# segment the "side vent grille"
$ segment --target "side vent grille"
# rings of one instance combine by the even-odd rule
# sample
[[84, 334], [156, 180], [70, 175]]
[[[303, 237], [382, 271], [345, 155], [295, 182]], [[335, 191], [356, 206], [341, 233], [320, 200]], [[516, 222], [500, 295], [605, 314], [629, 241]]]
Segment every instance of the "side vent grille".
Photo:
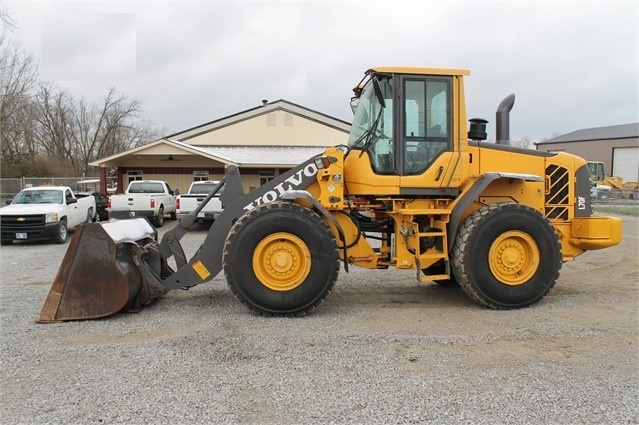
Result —
[[547, 166], [546, 171], [547, 180], [549, 183], [548, 191], [546, 195], [546, 206], [545, 211], [547, 219], [555, 219], [568, 220], [569, 190], [569, 173], [566, 168], [552, 164]]

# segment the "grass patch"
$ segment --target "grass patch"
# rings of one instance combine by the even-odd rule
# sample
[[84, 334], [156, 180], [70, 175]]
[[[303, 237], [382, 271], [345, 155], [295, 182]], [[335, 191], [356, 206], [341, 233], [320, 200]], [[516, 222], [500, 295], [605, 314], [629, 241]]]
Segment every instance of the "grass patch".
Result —
[[608, 214], [615, 214], [633, 216], [639, 216], [639, 205], [593, 205], [593, 211], [597, 213]]

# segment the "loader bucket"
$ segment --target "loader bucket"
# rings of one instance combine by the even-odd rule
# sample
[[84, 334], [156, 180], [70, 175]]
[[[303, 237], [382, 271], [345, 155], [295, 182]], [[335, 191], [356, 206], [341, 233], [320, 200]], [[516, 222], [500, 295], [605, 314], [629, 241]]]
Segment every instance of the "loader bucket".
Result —
[[81, 226], [76, 230], [41, 311], [38, 322], [43, 323], [100, 318], [128, 309], [139, 307], [139, 296], [148, 285], [140, 268], [140, 257], [134, 254], [145, 251], [140, 244], [154, 242], [155, 230], [145, 219], [115, 220], [108, 223], [88, 223]]

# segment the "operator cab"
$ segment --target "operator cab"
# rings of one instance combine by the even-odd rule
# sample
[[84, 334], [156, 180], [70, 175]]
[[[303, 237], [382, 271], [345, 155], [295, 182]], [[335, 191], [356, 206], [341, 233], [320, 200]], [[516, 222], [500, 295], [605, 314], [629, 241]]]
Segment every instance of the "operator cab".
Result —
[[[434, 75], [387, 73], [369, 70], [363, 79], [354, 90], [355, 94], [351, 101], [351, 106], [354, 112], [354, 118], [348, 146], [352, 150], [367, 151], [372, 169], [378, 175], [420, 175], [441, 155], [453, 149], [453, 122], [452, 87], [453, 75]], [[393, 104], [398, 99], [399, 105]]]
[[377, 67], [367, 71], [364, 77], [354, 89], [355, 96], [351, 100], [354, 116], [345, 162], [347, 187], [348, 192], [353, 195], [420, 197], [454, 197], [459, 194], [460, 186], [467, 178], [471, 161], [468, 149], [466, 112], [464, 103], [463, 76], [469, 75], [469, 71], [456, 69], [401, 67]]

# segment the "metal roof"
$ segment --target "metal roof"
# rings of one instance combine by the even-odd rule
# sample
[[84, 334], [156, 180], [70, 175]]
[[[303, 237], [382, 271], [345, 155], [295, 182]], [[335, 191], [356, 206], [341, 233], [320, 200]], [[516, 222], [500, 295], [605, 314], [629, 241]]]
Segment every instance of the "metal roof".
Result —
[[581, 129], [544, 141], [538, 142], [537, 145], [554, 143], [584, 141], [629, 138], [639, 138], [639, 123], [632, 123], [628, 124], [625, 124], [591, 128]]

